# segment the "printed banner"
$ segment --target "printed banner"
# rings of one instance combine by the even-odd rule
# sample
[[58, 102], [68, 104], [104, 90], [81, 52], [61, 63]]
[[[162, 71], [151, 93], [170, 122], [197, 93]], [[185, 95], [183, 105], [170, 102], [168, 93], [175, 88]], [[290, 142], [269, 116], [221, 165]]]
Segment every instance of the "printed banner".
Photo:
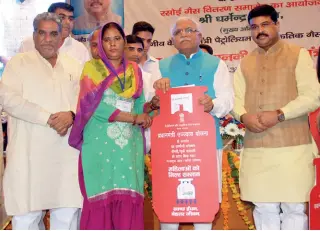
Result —
[[213, 116], [203, 111], [203, 106], [199, 105], [198, 100], [208, 88], [204, 87], [183, 87], [181, 88], [171, 88], [167, 93], [157, 92], [161, 99], [160, 103], [161, 111], [160, 115], [155, 117], [151, 130], [152, 148], [152, 160], [153, 207], [158, 217], [161, 222], [212, 222], [219, 209], [219, 199], [217, 161], [215, 144], [216, 136]]
[[95, 0], [97, 1], [89, 0], [67, 0], [67, 2], [73, 6], [75, 10], [75, 22], [73, 32], [74, 36], [77, 40], [86, 44], [87, 43], [87, 39], [90, 33], [95, 29], [102, 26], [106, 23], [111, 21], [116, 22], [122, 26], [124, 25], [124, 17], [123, 0]]
[[137, 7], [137, 0], [125, 0], [125, 29], [127, 33], [131, 33], [133, 24], [138, 21], [146, 21], [152, 24], [155, 28], [154, 40], [151, 45], [151, 54], [158, 58], [165, 58], [177, 52], [171, 41], [170, 29], [176, 18], [180, 16], [186, 16], [191, 17], [198, 21], [201, 27], [203, 38], [202, 43], [212, 46], [215, 55], [219, 57], [227, 63], [230, 72], [234, 72], [241, 59], [257, 46], [251, 39], [250, 27], [248, 26], [247, 17], [249, 11], [259, 4], [271, 4], [279, 13], [280, 29], [281, 37], [289, 42], [297, 44], [308, 49], [311, 56], [315, 59], [318, 55], [318, 49], [320, 37], [320, 31], [317, 20], [320, 10], [320, 0], [247, 0], [243, 1], [231, 0], [200, 0], [196, 1], [192, 0], [163, 0], [159, 1], [139, 0], [139, 5], [145, 7]]

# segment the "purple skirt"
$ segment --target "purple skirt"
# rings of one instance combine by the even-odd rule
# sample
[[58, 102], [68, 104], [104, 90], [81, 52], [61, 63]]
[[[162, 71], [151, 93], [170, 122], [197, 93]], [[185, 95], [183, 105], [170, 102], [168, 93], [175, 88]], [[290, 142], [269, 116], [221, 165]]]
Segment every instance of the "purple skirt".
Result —
[[80, 226], [80, 230], [144, 230], [144, 201], [143, 197], [133, 197], [129, 195], [113, 195], [104, 200], [100, 200], [92, 202], [89, 202], [86, 193], [83, 174], [81, 155], [79, 156], [78, 167], [79, 183], [81, 192], [84, 198], [83, 206], [81, 215]]

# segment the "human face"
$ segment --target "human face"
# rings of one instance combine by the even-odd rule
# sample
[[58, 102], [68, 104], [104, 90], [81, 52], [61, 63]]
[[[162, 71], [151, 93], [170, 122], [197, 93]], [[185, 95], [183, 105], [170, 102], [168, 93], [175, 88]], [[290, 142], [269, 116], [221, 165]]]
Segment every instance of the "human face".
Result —
[[57, 14], [60, 18], [62, 22], [62, 38], [65, 38], [69, 36], [73, 28], [74, 24], [74, 16], [73, 12], [70, 12], [66, 10], [59, 8], [57, 10], [56, 8], [55, 14]]
[[97, 14], [106, 14], [111, 2], [111, 0], [84, 0], [84, 6], [87, 12], [92, 15]]
[[279, 39], [279, 22], [275, 23], [272, 20], [270, 16], [260, 16], [258, 17], [252, 18], [249, 23], [250, 25], [252, 38], [257, 45], [262, 48], [266, 50], [267, 50], [275, 44]]
[[136, 35], [137, 36], [141, 38], [144, 44], [144, 53], [146, 56], [149, 51], [153, 36], [153, 34], [151, 32], [147, 31], [139, 31], [141, 32], [137, 32]]
[[116, 28], [112, 27], [111, 27], [109, 28], [108, 28], [104, 31], [102, 43], [103, 43], [103, 48], [105, 52], [108, 59], [113, 60], [121, 59], [123, 55], [124, 50], [124, 46], [125, 42], [121, 34]]
[[179, 52], [188, 56], [193, 53], [195, 53], [198, 51], [199, 47], [202, 37], [201, 33], [197, 30], [197, 25], [191, 20], [181, 20], [176, 23], [176, 26], [173, 32], [173, 43], [175, 47]]
[[135, 62], [139, 64], [141, 59], [143, 55], [143, 51], [144, 51], [143, 47], [141, 43], [132, 43], [128, 44], [128, 42], [125, 47], [125, 55], [128, 60]]
[[46, 59], [49, 60], [56, 57], [57, 56], [57, 52], [61, 43], [61, 34], [59, 31], [59, 27], [57, 23], [53, 21], [49, 20], [43, 20], [39, 22], [38, 29], [33, 33], [33, 37], [35, 45], [36, 50]]
[[93, 58], [97, 59], [101, 58], [99, 57], [98, 46], [99, 34], [100, 30], [96, 30], [93, 34], [90, 42], [90, 46], [91, 54]]

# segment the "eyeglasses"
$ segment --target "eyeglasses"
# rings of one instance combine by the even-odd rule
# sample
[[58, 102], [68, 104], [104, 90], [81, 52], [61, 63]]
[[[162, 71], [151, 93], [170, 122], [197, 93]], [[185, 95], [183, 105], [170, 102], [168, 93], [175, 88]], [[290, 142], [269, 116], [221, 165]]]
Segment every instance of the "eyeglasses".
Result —
[[184, 29], [179, 29], [175, 31], [174, 31], [173, 35], [175, 36], [179, 36], [182, 35], [183, 31], [185, 34], [189, 34], [188, 35], [199, 31], [196, 29], [194, 29], [189, 27]]
[[250, 26], [250, 27], [252, 31], [256, 31], [260, 29], [260, 28], [262, 29], [266, 29], [270, 27], [271, 26], [277, 24], [274, 22], [267, 21], [260, 24], [261, 25], [254, 24]]

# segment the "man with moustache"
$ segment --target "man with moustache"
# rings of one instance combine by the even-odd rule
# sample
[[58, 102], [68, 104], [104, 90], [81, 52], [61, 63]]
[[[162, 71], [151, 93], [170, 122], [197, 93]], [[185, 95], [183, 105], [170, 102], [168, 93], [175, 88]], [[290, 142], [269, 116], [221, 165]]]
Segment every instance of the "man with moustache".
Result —
[[[229, 113], [233, 106], [233, 93], [232, 80], [226, 64], [218, 58], [202, 51], [199, 47], [202, 36], [200, 26], [197, 21], [187, 17], [181, 17], [175, 23], [171, 31], [173, 44], [179, 53], [170, 57], [160, 60], [160, 69], [162, 76], [166, 76], [169, 78], [162, 78], [154, 83], [154, 88], [165, 92], [171, 87], [180, 87], [189, 85], [200, 86], [206, 86], [208, 90], [205, 95], [199, 98], [199, 104], [204, 105], [204, 111], [208, 113], [214, 118], [216, 129], [216, 146], [211, 148], [217, 148], [217, 166], [211, 166], [217, 169], [220, 193], [219, 198], [220, 203], [222, 198], [221, 193], [222, 179], [221, 181], [222, 169], [222, 139], [219, 130], [219, 118], [223, 117]], [[212, 223], [193, 223], [196, 230], [212, 230]], [[161, 229], [177, 230], [179, 226], [178, 222], [175, 224], [162, 222]]]
[[76, 35], [82, 34], [86, 34], [91, 33], [93, 29], [99, 26], [103, 26], [105, 24], [109, 22], [115, 22], [121, 25], [122, 23], [122, 18], [118, 15], [112, 12], [111, 7], [111, 0], [84, 0], [84, 7], [85, 11], [84, 14], [76, 18], [75, 22], [74, 31]]
[[308, 114], [319, 107], [319, 85], [312, 60], [307, 50], [296, 45], [290, 44], [280, 39], [279, 32], [280, 25], [277, 12], [271, 5], [260, 5], [249, 12], [248, 17], [252, 38], [258, 47], [243, 59], [234, 75], [235, 103], [233, 113], [236, 118], [244, 123], [247, 129], [244, 139], [244, 150], [241, 158], [240, 177], [241, 200], [254, 202], [255, 207], [253, 212], [255, 224], [258, 230], [301, 230], [308, 229], [308, 218], [306, 214], [306, 204], [309, 200], [309, 193], [314, 184], [314, 171], [313, 162], [314, 156], [317, 152], [313, 148], [308, 123]]
[[[83, 64], [90, 59], [89, 52], [85, 45], [75, 39], [71, 37], [71, 32], [73, 28], [74, 24], [74, 8], [70, 5], [66, 3], [62, 2], [58, 2], [50, 5], [48, 12], [57, 14], [62, 21], [62, 39], [59, 50], [61, 52], [63, 52], [78, 60]], [[28, 37], [23, 41], [19, 50], [21, 53], [30, 51], [35, 50], [35, 46], [34, 42], [33, 37]]]
[[[9, 141], [7, 151], [8, 160], [3, 182], [4, 183], [5, 207], [8, 215], [13, 216], [12, 221], [13, 229], [35, 230], [43, 228], [43, 220], [44, 210], [50, 209], [50, 229], [77, 229], [79, 212], [82, 205], [82, 198], [79, 187], [77, 174], [79, 152], [68, 145], [69, 130], [73, 123], [79, 88], [79, 80], [82, 69], [82, 65], [78, 61], [64, 53], [57, 51], [62, 40], [62, 24], [60, 18], [55, 14], [46, 12], [38, 15], [33, 21], [34, 31], [33, 35], [35, 47], [34, 51], [18, 54], [9, 61], [3, 74], [2, 81], [27, 100], [38, 105], [50, 113], [55, 113], [49, 126], [41, 126], [29, 123], [13, 117], [9, 117]], [[57, 132], [50, 128], [50, 126], [55, 128]]]

